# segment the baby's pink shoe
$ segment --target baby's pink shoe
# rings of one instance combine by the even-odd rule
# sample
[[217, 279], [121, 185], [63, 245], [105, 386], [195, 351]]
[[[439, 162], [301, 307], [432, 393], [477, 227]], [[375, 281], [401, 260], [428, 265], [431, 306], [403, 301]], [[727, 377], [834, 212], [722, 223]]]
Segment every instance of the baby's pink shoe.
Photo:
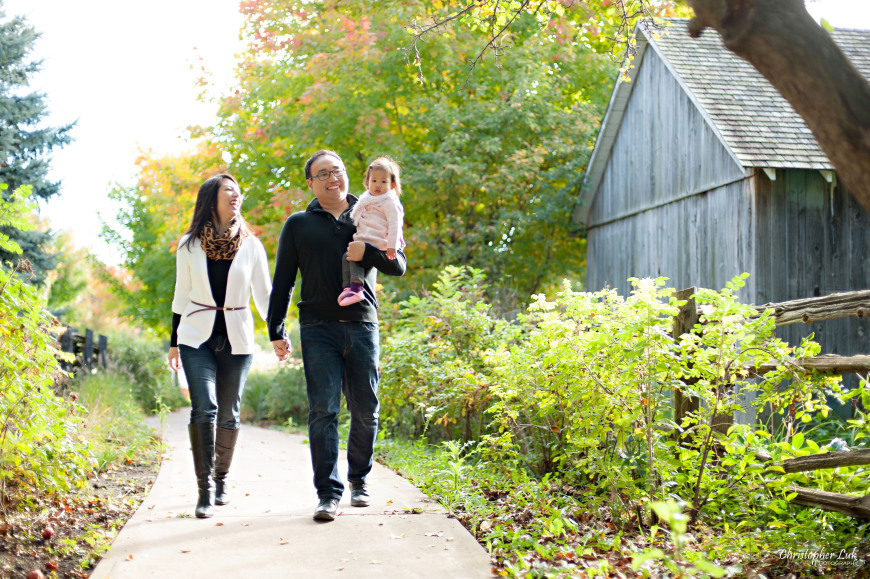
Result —
[[338, 302], [340, 306], [348, 306], [363, 300], [364, 298], [363, 290], [361, 285], [355, 284], [358, 287], [350, 286], [345, 288], [338, 297]]

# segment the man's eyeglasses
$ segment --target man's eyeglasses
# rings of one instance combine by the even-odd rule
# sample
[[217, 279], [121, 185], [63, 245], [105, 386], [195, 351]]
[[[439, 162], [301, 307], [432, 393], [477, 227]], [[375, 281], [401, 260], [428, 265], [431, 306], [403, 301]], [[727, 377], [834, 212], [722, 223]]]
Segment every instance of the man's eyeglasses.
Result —
[[336, 169], [331, 171], [324, 171], [316, 174], [314, 177], [321, 181], [325, 181], [329, 179], [334, 176], [337, 178], [341, 177], [345, 171], [342, 169]]

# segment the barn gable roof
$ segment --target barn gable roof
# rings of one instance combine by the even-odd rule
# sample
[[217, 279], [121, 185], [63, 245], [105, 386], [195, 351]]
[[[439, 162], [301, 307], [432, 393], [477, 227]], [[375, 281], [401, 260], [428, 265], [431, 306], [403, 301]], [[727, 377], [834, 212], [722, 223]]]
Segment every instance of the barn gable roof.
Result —
[[[831, 170], [832, 166], [803, 120], [773, 86], [748, 63], [726, 49], [717, 32], [708, 29], [700, 38], [693, 39], [688, 36], [686, 19], [668, 19], [669, 27], [650, 30], [642, 24], [637, 27], [638, 52], [630, 78], [635, 78], [646, 50], [652, 48], [664, 62], [710, 126], [732, 155], [736, 163], [745, 168], [766, 168]], [[580, 204], [575, 209], [575, 221], [586, 223], [594, 196], [602, 179], [634, 83], [620, 80], [614, 89], [585, 178]], [[833, 34], [834, 39], [846, 55], [865, 77], [870, 78], [870, 31], [836, 29]]]

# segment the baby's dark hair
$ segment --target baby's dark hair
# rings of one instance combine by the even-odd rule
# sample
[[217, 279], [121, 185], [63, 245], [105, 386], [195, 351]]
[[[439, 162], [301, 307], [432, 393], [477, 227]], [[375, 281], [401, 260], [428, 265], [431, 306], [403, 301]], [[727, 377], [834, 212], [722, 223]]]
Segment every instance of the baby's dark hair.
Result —
[[390, 176], [392, 188], [396, 191], [397, 195], [401, 196], [402, 191], [401, 189], [400, 168], [397, 162], [387, 156], [383, 156], [377, 158], [368, 166], [364, 181], [364, 186], [368, 189], [369, 176], [373, 170], [385, 170]]

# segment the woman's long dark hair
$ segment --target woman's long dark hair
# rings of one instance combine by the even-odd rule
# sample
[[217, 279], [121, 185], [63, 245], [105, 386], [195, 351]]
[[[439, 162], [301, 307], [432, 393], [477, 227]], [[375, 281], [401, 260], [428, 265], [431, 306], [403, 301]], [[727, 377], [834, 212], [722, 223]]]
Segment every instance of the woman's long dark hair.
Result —
[[[230, 180], [240, 187], [236, 179], [229, 174], [221, 173], [206, 180], [199, 189], [191, 224], [185, 234], [189, 236], [181, 246], [190, 248], [194, 240], [198, 238], [207, 223], [211, 220], [216, 226], [219, 221], [216, 208], [217, 197], [224, 179]], [[247, 233], [251, 233], [247, 223], [241, 215], [239, 215], [240, 225]]]

